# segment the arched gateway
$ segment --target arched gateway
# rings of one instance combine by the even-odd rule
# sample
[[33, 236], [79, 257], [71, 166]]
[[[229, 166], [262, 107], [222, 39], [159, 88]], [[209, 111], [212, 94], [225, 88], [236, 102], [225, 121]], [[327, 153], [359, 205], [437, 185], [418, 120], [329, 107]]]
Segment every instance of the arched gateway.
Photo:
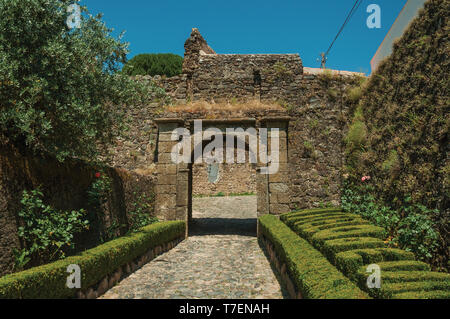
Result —
[[[176, 118], [161, 118], [156, 120], [158, 127], [158, 135], [156, 151], [157, 182], [156, 191], [156, 213], [159, 218], [165, 220], [184, 220], [188, 223], [192, 217], [192, 161], [207, 161], [205, 154], [210, 154], [225, 161], [234, 160], [242, 162], [243, 158], [236, 158], [235, 153], [239, 154], [240, 145], [246, 145], [248, 157], [244, 155], [244, 161], [254, 163], [257, 171], [256, 183], [258, 216], [265, 214], [279, 214], [287, 212], [289, 201], [287, 180], [288, 176], [288, 129], [289, 117], [285, 116], [278, 117], [248, 118], [238, 118], [218, 120], [199, 119], [199, 120]], [[230, 153], [230, 142], [232, 149]]]

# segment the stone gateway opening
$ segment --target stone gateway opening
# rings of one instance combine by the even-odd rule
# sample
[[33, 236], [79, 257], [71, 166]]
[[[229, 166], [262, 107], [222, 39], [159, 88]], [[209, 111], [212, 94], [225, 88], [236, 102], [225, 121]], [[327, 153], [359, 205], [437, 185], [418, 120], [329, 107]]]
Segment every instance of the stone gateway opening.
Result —
[[[189, 235], [233, 235], [256, 236], [257, 220], [256, 189], [256, 164], [249, 163], [250, 155], [250, 149], [248, 141], [241, 141], [235, 136], [222, 135], [223, 148], [222, 153], [232, 155], [232, 163], [225, 162], [221, 163], [194, 163], [193, 153], [191, 168], [192, 178], [189, 183], [192, 188], [191, 203], [189, 210]], [[246, 163], [238, 163], [239, 150], [245, 155]], [[212, 140], [203, 140], [203, 153], [206, 144]], [[226, 143], [231, 141], [232, 138], [234, 143]]]
[[[215, 200], [211, 199], [211, 204], [220, 205], [219, 198], [228, 195], [248, 195], [243, 200], [254, 201], [256, 208], [254, 219], [256, 226], [256, 216], [269, 213], [278, 214], [289, 211], [289, 206], [283, 207], [279, 201], [287, 187], [280, 176], [286, 174], [287, 156], [287, 136], [288, 118], [245, 118], [214, 120], [202, 119], [202, 129], [199, 140], [196, 136], [200, 133], [194, 131], [195, 123], [194, 119], [184, 118], [161, 118], [157, 120], [158, 125], [157, 166], [156, 205], [157, 216], [164, 220], [185, 220], [188, 224], [194, 220], [193, 205], [196, 198], [202, 195], [210, 196], [215, 195]], [[181, 142], [174, 132], [181, 129], [190, 133], [190, 162], [174, 162], [174, 151]], [[268, 160], [275, 149], [269, 141], [277, 140], [278, 156], [270, 161], [261, 161], [261, 154], [266, 155]], [[252, 139], [265, 140], [261, 132], [266, 132], [265, 138], [267, 142], [266, 149], [259, 143], [257, 148], [251, 147]], [[214, 129], [222, 140], [207, 133]], [[274, 165], [279, 169], [272, 174], [266, 174]], [[240, 135], [230, 136], [229, 131], [239, 132]], [[222, 147], [210, 147], [211, 142]], [[247, 132], [257, 132], [255, 137]], [[219, 156], [224, 161], [215, 162]], [[249, 195], [256, 194], [256, 198]], [[186, 235], [190, 234], [188, 229]]]

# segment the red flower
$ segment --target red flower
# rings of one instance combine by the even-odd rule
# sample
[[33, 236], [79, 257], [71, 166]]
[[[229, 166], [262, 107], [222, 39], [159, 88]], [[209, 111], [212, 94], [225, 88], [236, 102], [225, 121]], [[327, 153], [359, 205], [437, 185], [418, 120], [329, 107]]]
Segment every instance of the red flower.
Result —
[[101, 174], [102, 173], [99, 172], [95, 173], [95, 177], [98, 178], [102, 177], [101, 176]]

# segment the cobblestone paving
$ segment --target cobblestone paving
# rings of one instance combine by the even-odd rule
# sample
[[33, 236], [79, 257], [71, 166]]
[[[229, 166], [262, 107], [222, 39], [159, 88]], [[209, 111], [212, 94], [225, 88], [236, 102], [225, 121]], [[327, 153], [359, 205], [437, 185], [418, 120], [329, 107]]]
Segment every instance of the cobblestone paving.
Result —
[[193, 198], [193, 214], [194, 220], [190, 226], [190, 234], [189, 238], [170, 251], [156, 258], [128, 277], [101, 297], [106, 299], [125, 298], [175, 299], [179, 298], [198, 299], [217, 299], [221, 298], [276, 299], [283, 298], [286, 294], [281, 288], [266, 257], [258, 244], [256, 237], [256, 196], [234, 197]]

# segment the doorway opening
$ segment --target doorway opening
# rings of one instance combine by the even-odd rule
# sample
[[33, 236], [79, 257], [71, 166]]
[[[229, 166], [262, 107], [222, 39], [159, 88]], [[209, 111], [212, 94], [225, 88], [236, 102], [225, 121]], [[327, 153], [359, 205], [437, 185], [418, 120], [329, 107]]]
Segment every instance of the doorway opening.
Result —
[[[257, 210], [256, 164], [249, 163], [249, 147], [247, 141], [241, 144], [237, 142], [237, 138], [235, 137], [234, 149], [235, 163], [221, 163], [207, 162], [197, 163], [193, 160], [189, 170], [189, 186], [190, 190], [189, 211], [189, 236], [196, 235], [228, 235], [232, 234], [248, 236], [256, 236]], [[238, 149], [237, 145], [244, 144], [246, 163], [237, 163]], [[224, 144], [223, 154], [227, 153], [226, 142]], [[204, 141], [203, 146], [211, 141]], [[227, 138], [224, 136], [224, 143]]]

